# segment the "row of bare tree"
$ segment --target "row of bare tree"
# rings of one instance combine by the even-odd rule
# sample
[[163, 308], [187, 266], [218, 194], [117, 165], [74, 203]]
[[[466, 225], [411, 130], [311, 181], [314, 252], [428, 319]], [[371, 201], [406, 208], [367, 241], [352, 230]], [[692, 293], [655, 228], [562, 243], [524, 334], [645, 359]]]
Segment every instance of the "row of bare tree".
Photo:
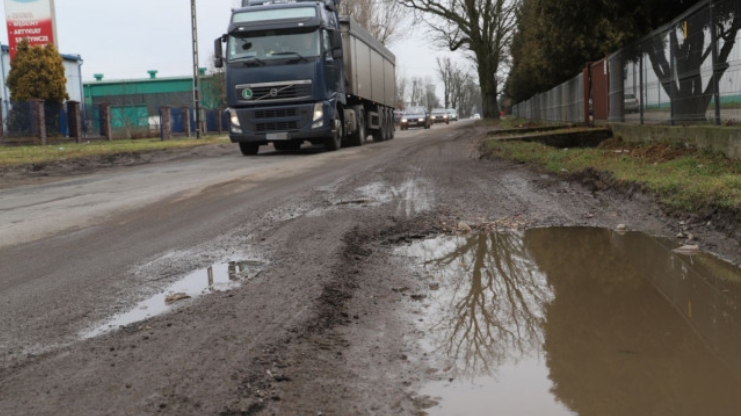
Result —
[[463, 118], [468, 117], [473, 113], [479, 111], [481, 107], [481, 91], [471, 74], [462, 67], [456, 64], [451, 58], [446, 57], [437, 59], [438, 67], [438, 74], [443, 87], [443, 97], [442, 102], [436, 93], [437, 85], [431, 77], [414, 77], [397, 76], [397, 107], [402, 108], [410, 106], [423, 106], [428, 109], [444, 107], [457, 109], [459, 116]]
[[[470, 111], [476, 103], [485, 117], [499, 117], [498, 95], [502, 88], [502, 77], [498, 74], [507, 65], [507, 55], [515, 25], [515, 12], [518, 0], [344, 0], [340, 5], [340, 12], [352, 16], [378, 39], [387, 45], [398, 39], [403, 30], [421, 23], [431, 31], [434, 43], [451, 51], [461, 51], [474, 62], [475, 78], [452, 62], [450, 58], [438, 59], [439, 74], [444, 86], [443, 105], [447, 108], [458, 108], [463, 111]], [[415, 105], [441, 106], [428, 79], [413, 78], [408, 80], [403, 78], [399, 79], [400, 101]]]

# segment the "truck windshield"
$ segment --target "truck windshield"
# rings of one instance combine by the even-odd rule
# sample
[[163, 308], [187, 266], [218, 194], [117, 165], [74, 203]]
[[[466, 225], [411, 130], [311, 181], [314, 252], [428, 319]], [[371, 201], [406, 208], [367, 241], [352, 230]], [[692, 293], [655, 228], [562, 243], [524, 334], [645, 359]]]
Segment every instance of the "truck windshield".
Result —
[[267, 62], [271, 59], [286, 58], [294, 59], [320, 56], [320, 39], [318, 30], [307, 32], [278, 32], [274, 31], [238, 34], [230, 35], [228, 43], [228, 54], [227, 58], [230, 63], [242, 60], [248, 60], [258, 62]]

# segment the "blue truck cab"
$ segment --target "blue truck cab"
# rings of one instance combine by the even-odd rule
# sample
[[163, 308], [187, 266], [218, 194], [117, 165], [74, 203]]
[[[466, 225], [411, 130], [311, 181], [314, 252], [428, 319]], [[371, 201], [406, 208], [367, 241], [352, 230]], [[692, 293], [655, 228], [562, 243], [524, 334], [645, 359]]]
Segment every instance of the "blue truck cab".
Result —
[[[338, 150], [344, 142], [359, 145], [365, 140], [366, 131], [388, 130], [384, 120], [379, 119], [377, 106], [366, 103], [363, 98], [346, 94], [346, 85], [350, 85], [345, 72], [345, 55], [341, 23], [334, 0], [321, 1], [245, 0], [242, 8], [233, 9], [227, 33], [215, 40], [215, 67], [225, 67], [226, 91], [230, 124], [229, 134], [231, 142], [239, 144], [241, 152], [245, 155], [257, 154], [261, 145], [272, 143], [277, 150], [296, 150], [306, 141], [316, 144], [323, 144], [327, 150]], [[383, 117], [389, 108], [383, 107]], [[365, 112], [369, 113], [367, 122]]]

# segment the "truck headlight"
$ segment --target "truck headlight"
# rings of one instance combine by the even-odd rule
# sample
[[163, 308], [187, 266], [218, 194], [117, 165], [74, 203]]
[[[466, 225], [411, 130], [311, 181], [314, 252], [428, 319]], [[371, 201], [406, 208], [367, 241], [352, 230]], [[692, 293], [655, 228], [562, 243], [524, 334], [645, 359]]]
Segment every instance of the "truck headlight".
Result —
[[323, 117], [324, 119], [323, 105], [320, 101], [319, 103], [315, 103], [314, 107], [312, 128], [319, 128], [323, 126]]
[[241, 126], [236, 110], [229, 108], [231, 109], [228, 109], [230, 121], [230, 129], [232, 133], [242, 134], [242, 130]]
[[407, 118], [401, 118], [401, 123], [406, 123], [408, 121]]

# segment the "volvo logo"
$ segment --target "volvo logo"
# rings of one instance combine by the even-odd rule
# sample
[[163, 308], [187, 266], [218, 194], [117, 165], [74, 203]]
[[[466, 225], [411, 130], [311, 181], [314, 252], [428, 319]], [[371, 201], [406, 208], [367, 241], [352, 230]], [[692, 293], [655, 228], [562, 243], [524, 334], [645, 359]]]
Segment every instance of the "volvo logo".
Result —
[[277, 88], [272, 88], [270, 91], [270, 96], [274, 98], [277, 97], [279, 92]]
[[251, 100], [253, 97], [253, 92], [250, 88], [246, 88], [242, 90], [242, 98], [244, 98], [246, 100]]

